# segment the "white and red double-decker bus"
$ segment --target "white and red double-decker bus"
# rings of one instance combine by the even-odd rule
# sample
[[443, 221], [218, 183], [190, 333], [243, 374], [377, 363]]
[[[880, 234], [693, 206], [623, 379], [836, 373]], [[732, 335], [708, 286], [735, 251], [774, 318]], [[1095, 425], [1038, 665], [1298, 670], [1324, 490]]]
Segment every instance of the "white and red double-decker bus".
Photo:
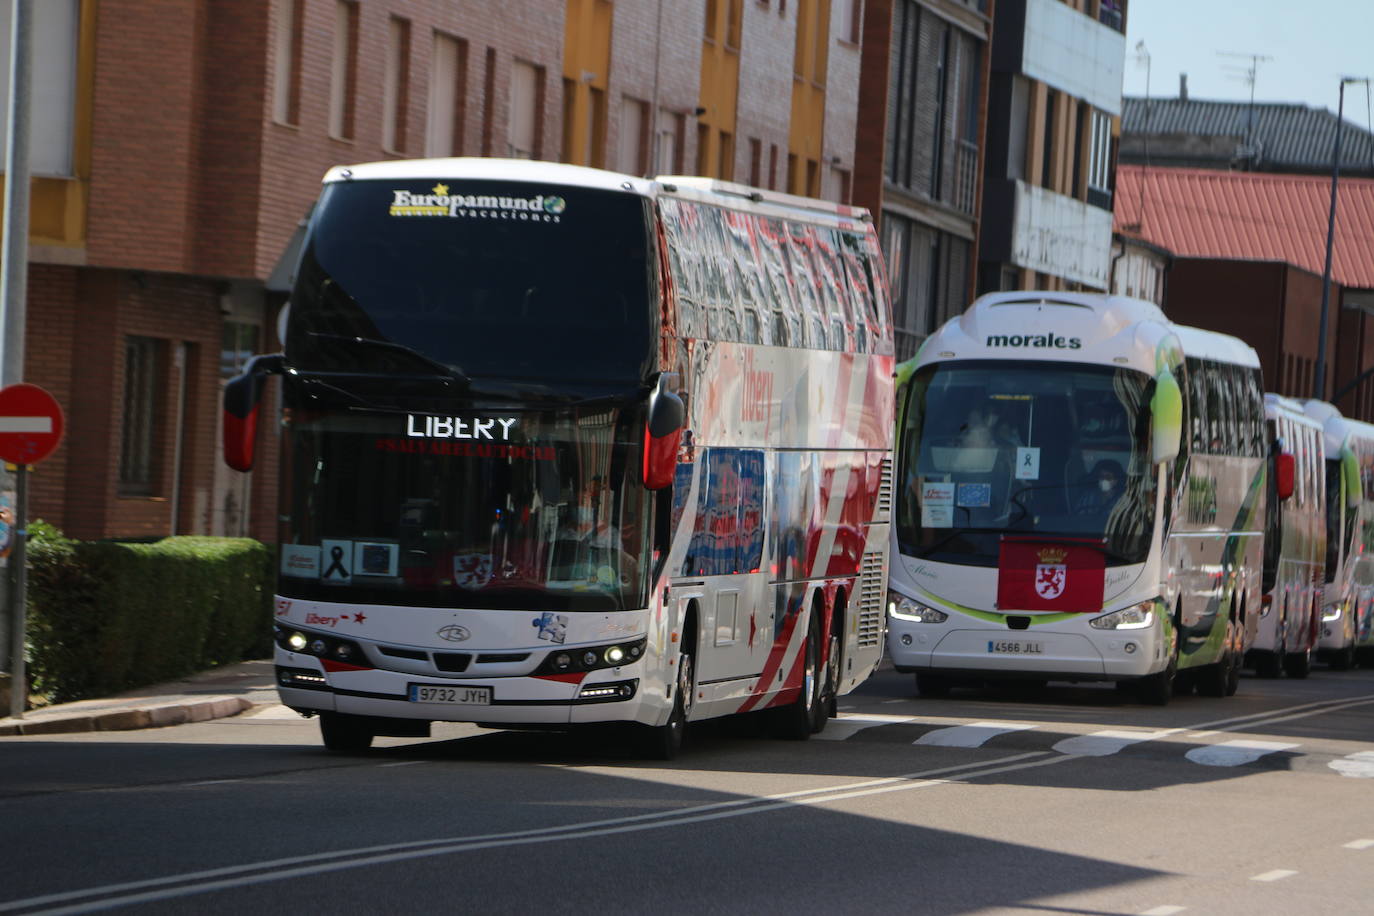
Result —
[[765, 710], [781, 734], [802, 739], [823, 726], [836, 698], [872, 673], [881, 651], [891, 478], [893, 348], [882, 264], [873, 225], [863, 210], [702, 179], [646, 179], [571, 166], [485, 159], [379, 162], [330, 170], [310, 221], [282, 331], [283, 353], [260, 356], [225, 391], [226, 460], [248, 470], [264, 378], [280, 375], [283, 406], [276, 664], [283, 703], [320, 720], [326, 747], [357, 750], [379, 735], [423, 736], [436, 719], [518, 727], [633, 722], [653, 754], [676, 754], [688, 721]]

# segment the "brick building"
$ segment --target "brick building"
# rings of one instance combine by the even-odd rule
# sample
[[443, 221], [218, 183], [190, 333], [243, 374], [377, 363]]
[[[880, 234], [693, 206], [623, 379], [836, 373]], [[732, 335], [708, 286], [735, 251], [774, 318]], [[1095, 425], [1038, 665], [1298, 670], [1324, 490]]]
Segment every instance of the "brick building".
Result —
[[643, 174], [687, 171], [847, 201], [854, 173], [860, 58], [860, 0], [513, 0], [494, 4], [426, 0], [45, 0], [35, 5], [35, 136], [26, 379], [50, 389], [68, 410], [67, 438], [33, 477], [30, 512], [81, 538], [155, 536], [173, 533], [244, 534], [274, 540], [275, 431], [262, 424], [258, 469], [249, 476], [228, 471], [219, 457], [220, 388], [250, 354], [277, 348], [273, 322], [288, 288], [291, 243], [329, 165], [416, 156], [479, 155], [561, 160]]

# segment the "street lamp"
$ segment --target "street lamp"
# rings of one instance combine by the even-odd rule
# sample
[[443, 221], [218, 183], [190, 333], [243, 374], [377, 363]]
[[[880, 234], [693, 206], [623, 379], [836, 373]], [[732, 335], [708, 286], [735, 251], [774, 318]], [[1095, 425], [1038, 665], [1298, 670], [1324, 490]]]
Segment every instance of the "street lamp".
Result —
[[1338, 116], [1334, 144], [1330, 201], [1320, 313], [1319, 339], [1314, 382], [1314, 397], [1320, 400], [1325, 398], [1325, 371], [1328, 317], [1331, 277], [1334, 228], [1337, 203], [1337, 192], [1343, 113], [1344, 88], [1347, 84], [1362, 83], [1368, 86], [1370, 81], [1369, 77], [1341, 77], [1338, 100]]

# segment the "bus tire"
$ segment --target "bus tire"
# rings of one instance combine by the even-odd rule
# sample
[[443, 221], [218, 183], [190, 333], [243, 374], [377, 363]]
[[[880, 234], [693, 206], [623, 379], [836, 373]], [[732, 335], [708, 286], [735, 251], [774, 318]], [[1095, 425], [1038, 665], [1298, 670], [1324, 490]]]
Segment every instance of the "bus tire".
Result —
[[844, 592], [839, 592], [836, 602], [837, 609], [832, 616], [830, 637], [827, 648], [827, 656], [823, 671], [821, 694], [821, 701], [818, 705], [818, 714], [813, 725], [813, 733], [819, 733], [824, 729], [829, 719], [838, 717], [838, 697], [842, 668], [842, 652], [843, 616], [838, 608], [843, 606]]
[[1141, 702], [1149, 705], [1162, 706], [1168, 705], [1173, 696], [1181, 641], [1179, 623], [1179, 615], [1176, 611], [1171, 634], [1172, 644], [1167, 665], [1162, 671], [1142, 678], [1135, 682], [1137, 695]]
[[915, 677], [915, 683], [917, 694], [923, 698], [943, 698], [949, 695], [951, 688], [951, 682], [946, 678], [939, 675], [917, 673]]
[[1288, 657], [1281, 649], [1274, 651], [1260, 650], [1256, 651], [1255, 666], [1257, 677], [1268, 679], [1278, 678], [1286, 667]]
[[806, 740], [814, 732], [820, 730], [815, 727], [816, 720], [824, 716], [824, 707], [821, 701], [819, 652], [820, 642], [820, 615], [818, 607], [813, 607], [807, 635], [801, 650], [804, 659], [803, 664], [802, 683], [797, 697], [793, 702], [772, 711], [772, 722], [774, 734], [778, 737], [789, 740]]
[[1301, 679], [1308, 677], [1311, 669], [1311, 648], [1299, 653], [1289, 653], [1283, 659], [1283, 667], [1285, 672], [1290, 678]]
[[1332, 670], [1341, 671], [1349, 670], [1354, 665], [1354, 649], [1353, 645], [1349, 645], [1332, 653], [1330, 657], [1329, 665]]
[[646, 726], [643, 743], [645, 755], [651, 759], [672, 760], [680, 753], [695, 692], [693, 654], [685, 643], [678, 659], [672, 708], [667, 722], [661, 726]]
[[320, 729], [323, 742], [328, 751], [344, 753], [365, 751], [370, 747], [376, 734], [362, 718], [334, 712], [321, 712], [320, 717]]

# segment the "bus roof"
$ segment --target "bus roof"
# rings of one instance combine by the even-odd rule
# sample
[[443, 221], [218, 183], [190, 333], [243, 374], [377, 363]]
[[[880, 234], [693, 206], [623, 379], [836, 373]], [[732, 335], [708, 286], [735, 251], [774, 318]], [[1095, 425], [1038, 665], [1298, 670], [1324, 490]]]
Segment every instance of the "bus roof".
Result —
[[1282, 414], [1287, 416], [1296, 423], [1318, 429], [1322, 429], [1322, 422], [1306, 412], [1304, 404], [1299, 400], [1267, 391], [1264, 395], [1266, 415], [1275, 414]]
[[1328, 402], [1315, 399], [1309, 399], [1303, 402], [1304, 413], [1323, 425], [1327, 456], [1336, 456], [1348, 440], [1353, 440], [1357, 451], [1367, 453], [1374, 452], [1374, 425], [1344, 417], [1336, 407]]
[[1190, 357], [1203, 358], [1259, 369], [1260, 363], [1257, 352], [1251, 347], [1238, 338], [1216, 332], [1175, 324], [1174, 330], [1182, 345], [1185, 354]]
[[871, 215], [866, 208], [849, 206], [825, 200], [809, 198], [706, 177], [690, 176], [660, 176], [656, 179], [663, 187], [663, 192], [671, 194], [687, 188], [705, 195], [696, 199], [713, 199], [726, 206], [747, 207], [749, 203], [765, 205], [782, 210], [796, 211], [793, 215], [813, 216], [819, 215], [842, 220], [871, 222]]
[[620, 173], [572, 165], [531, 160], [472, 157], [393, 160], [332, 167], [322, 180], [329, 183], [353, 180], [417, 180], [468, 179], [518, 181], [567, 185], [597, 189], [625, 191], [651, 197], [655, 184], [650, 180]]

